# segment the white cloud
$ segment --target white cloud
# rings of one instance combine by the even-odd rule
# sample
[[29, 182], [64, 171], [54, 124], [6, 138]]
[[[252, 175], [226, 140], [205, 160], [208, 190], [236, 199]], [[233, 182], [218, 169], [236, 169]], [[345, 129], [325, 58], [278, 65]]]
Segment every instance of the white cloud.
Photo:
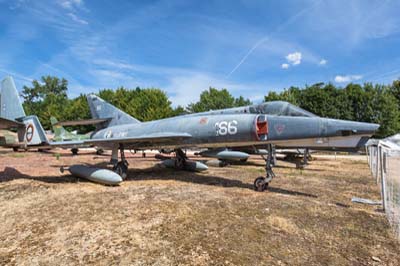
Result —
[[68, 9], [74, 9], [76, 7], [81, 7], [83, 4], [83, 0], [63, 0], [65, 1], [60, 1], [59, 3], [63, 8]]
[[284, 62], [281, 66], [282, 69], [288, 69], [289, 68], [289, 64], [285, 63]]
[[75, 22], [76, 22], [83, 25], [88, 25], [89, 23], [85, 20], [80, 18], [76, 15], [73, 13], [68, 13], [67, 15]]
[[340, 83], [346, 83], [362, 79], [363, 76], [361, 75], [347, 75], [341, 76], [343, 75], [337, 75], [334, 80], [335, 82]]
[[325, 59], [321, 59], [319, 63], [319, 65], [321, 65], [322, 66], [327, 64], [327, 60]]
[[293, 52], [295, 53], [288, 54], [286, 57], [287, 60], [290, 64], [295, 65], [299, 65], [301, 62], [302, 58], [302, 54], [299, 52]]
[[113, 68], [122, 69], [135, 70], [135, 67], [131, 64], [115, 60], [106, 59], [102, 58], [103, 59], [96, 59], [92, 62], [97, 65], [102, 66]]

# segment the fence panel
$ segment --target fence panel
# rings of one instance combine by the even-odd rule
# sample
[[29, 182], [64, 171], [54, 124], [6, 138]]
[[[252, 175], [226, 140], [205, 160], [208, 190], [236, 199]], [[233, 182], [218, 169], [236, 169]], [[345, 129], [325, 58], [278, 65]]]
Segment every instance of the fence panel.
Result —
[[381, 152], [382, 158], [381, 162], [382, 166], [382, 175], [384, 196], [385, 210], [388, 219], [397, 237], [400, 239], [400, 151], [394, 151], [383, 147]]

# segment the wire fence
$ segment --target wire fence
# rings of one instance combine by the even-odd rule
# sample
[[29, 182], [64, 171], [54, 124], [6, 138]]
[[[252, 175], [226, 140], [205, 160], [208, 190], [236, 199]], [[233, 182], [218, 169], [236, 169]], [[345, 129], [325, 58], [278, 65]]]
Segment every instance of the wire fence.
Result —
[[367, 143], [367, 153], [369, 165], [373, 176], [380, 187], [383, 206], [388, 219], [398, 239], [400, 239], [400, 138], [388, 139]]

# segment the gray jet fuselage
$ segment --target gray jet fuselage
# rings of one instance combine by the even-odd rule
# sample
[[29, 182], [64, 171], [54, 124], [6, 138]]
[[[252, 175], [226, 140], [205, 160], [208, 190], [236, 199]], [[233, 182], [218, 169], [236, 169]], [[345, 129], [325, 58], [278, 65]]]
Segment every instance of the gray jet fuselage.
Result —
[[[146, 134], [178, 132], [188, 133], [191, 137], [183, 140], [179, 143], [172, 143], [169, 145], [160, 145], [160, 148], [164, 148], [219, 147], [235, 147], [256, 145], [272, 143], [282, 143], [302, 140], [332, 138], [347, 138], [352, 135], [371, 135], [380, 125], [374, 124], [315, 117], [297, 117], [279, 116], [259, 114], [240, 114], [227, 114], [195, 116], [182, 116], [148, 122], [113, 126], [100, 130], [93, 135], [92, 139], [101, 139], [128, 138], [131, 136], [146, 136]], [[148, 144], [143, 143], [140, 148], [155, 147], [150, 141]], [[128, 149], [131, 143], [125, 143]], [[137, 149], [137, 144], [132, 145]]]

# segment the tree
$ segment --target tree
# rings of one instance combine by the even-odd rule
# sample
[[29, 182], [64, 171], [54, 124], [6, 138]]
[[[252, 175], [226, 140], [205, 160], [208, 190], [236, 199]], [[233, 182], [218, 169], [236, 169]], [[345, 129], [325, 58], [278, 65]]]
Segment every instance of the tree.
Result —
[[58, 118], [62, 118], [66, 107], [68, 103], [67, 92], [68, 82], [64, 78], [60, 79], [56, 77], [46, 76], [41, 78], [41, 82], [34, 80], [32, 83], [32, 87], [24, 86], [21, 95], [24, 99], [24, 103], [23, 105], [25, 110], [28, 115], [34, 114], [38, 116], [42, 124], [45, 129], [49, 129], [51, 127], [50, 120], [50, 116], [54, 116]]
[[174, 109], [171, 115], [172, 116], [176, 116], [188, 114], [188, 113], [185, 108], [179, 105], [175, 108]]
[[227, 89], [223, 89], [219, 90], [211, 87], [207, 90], [203, 91], [200, 95], [200, 99], [198, 102], [189, 104], [187, 110], [191, 113], [203, 112], [211, 110], [215, 110], [229, 108], [242, 106], [251, 104], [251, 101], [242, 97], [236, 98], [231, 95]]
[[[86, 94], [82, 94], [76, 98], [69, 100], [64, 112], [63, 116], [58, 118], [60, 121], [65, 120], [69, 121], [76, 120], [90, 119], [91, 115], [88, 103], [87, 104]], [[84, 133], [88, 132], [93, 131], [95, 127], [91, 125], [86, 125], [84, 126], [78, 126], [74, 127], [74, 129], [78, 130], [79, 133]]]
[[395, 97], [398, 103], [398, 104], [400, 108], [400, 79], [393, 81], [392, 86], [391, 84], [390, 90], [391, 94]]
[[138, 87], [135, 89], [128, 89], [121, 87], [116, 90], [106, 89], [99, 91], [99, 97], [141, 121], [149, 121], [169, 117], [173, 115], [173, 110], [170, 102], [165, 92], [156, 88], [150, 88], [142, 89]]
[[390, 92], [390, 88], [383, 85], [379, 85], [365, 84], [365, 105], [363, 117], [362, 121], [376, 123], [380, 124], [380, 127], [375, 135], [378, 137], [384, 137], [392, 135], [396, 133], [400, 130], [400, 112], [396, 97]]
[[135, 108], [134, 116], [138, 119], [142, 121], [148, 121], [160, 119], [169, 117], [173, 115], [173, 110], [170, 102], [165, 92], [161, 90], [156, 88], [152, 88], [144, 89], [137, 88], [133, 92], [133, 96], [130, 102], [131, 106]]
[[252, 104], [252, 103], [249, 99], [245, 99], [243, 96], [239, 96], [239, 98], [235, 98], [234, 105], [236, 107], [247, 106]]

